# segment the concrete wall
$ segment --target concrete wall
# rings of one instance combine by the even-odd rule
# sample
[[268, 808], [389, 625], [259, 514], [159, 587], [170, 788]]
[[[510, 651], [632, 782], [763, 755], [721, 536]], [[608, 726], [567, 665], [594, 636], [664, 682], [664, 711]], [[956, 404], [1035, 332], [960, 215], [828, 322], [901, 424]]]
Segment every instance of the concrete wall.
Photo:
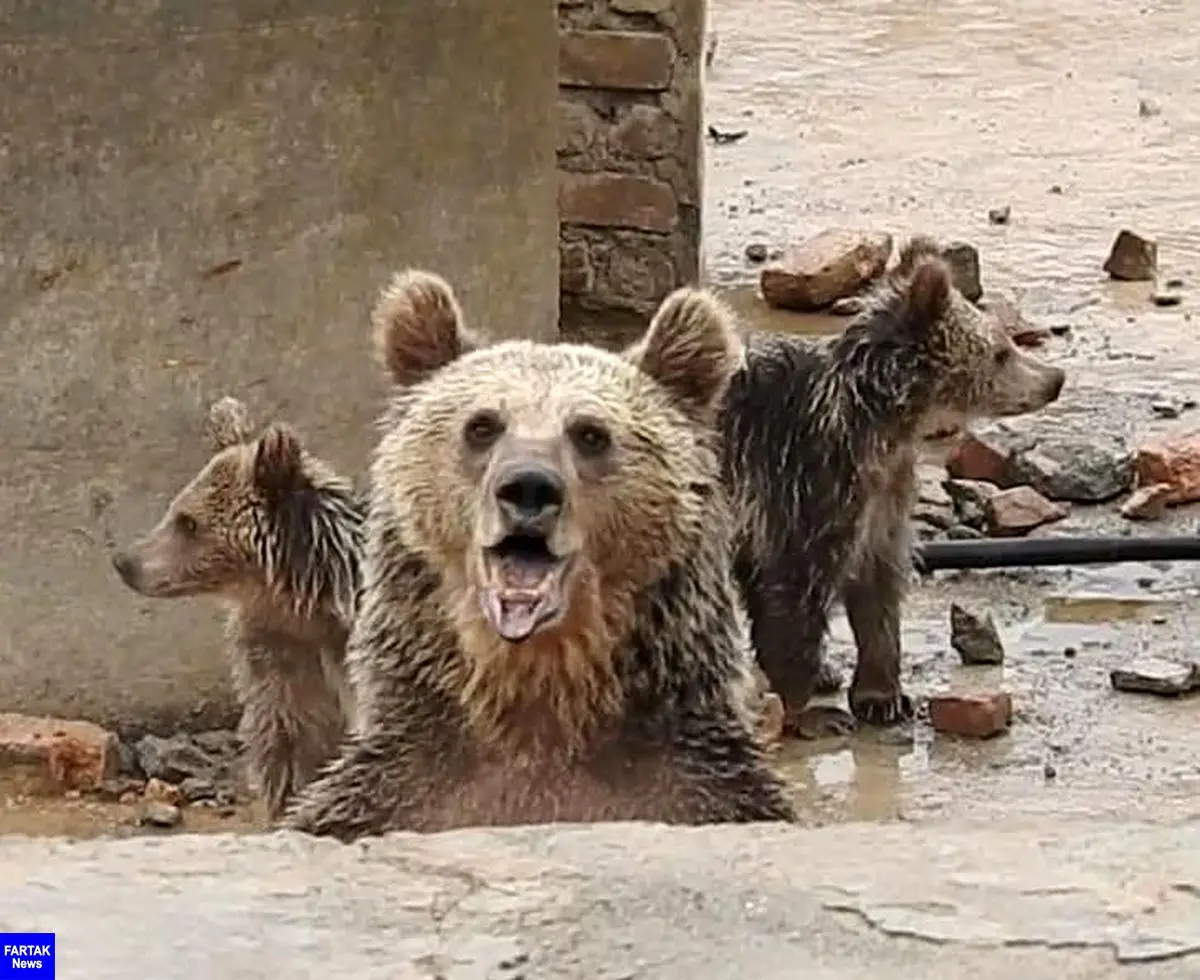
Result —
[[0, 280], [0, 447], [0, 709], [81, 716], [121, 726], [211, 725], [232, 717], [218, 610], [202, 601], [148, 603], [125, 591], [109, 568], [108, 539], [126, 540], [157, 518], [168, 498], [204, 460], [198, 425], [205, 404], [225, 392], [240, 394], [261, 414], [291, 419], [319, 451], [354, 473], [364, 466], [382, 390], [367, 351], [366, 311], [393, 266], [417, 263], [440, 270], [459, 287], [469, 315], [500, 333], [553, 336], [558, 315], [554, 154], [556, 32], [553, 7], [525, 0], [291, 0], [168, 0], [153, 4], [20, 3], [0, 1]]
[[568, 336], [580, 334], [601, 341], [623, 341], [643, 327], [646, 316], [672, 288], [697, 281], [699, 270], [701, 184], [703, 161], [701, 134], [701, 83], [705, 0], [558, 0], [560, 30], [558, 152], [560, 183], [562, 328]]

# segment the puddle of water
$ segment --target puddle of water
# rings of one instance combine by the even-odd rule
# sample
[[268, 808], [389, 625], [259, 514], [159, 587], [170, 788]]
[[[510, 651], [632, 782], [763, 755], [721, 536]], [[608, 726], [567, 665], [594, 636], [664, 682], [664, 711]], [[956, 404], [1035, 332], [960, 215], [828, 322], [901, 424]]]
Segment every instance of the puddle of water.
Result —
[[1107, 623], [1146, 618], [1148, 614], [1165, 615], [1166, 611], [1177, 606], [1177, 602], [1158, 597], [1144, 596], [1125, 596], [1106, 594], [1071, 594], [1050, 596], [1045, 599], [1043, 607], [1045, 620], [1051, 623]]
[[755, 330], [814, 336], [826, 336], [836, 334], [848, 323], [848, 318], [822, 314], [808, 314], [774, 309], [764, 302], [756, 286], [744, 285], [718, 290], [720, 297], [747, 323]]

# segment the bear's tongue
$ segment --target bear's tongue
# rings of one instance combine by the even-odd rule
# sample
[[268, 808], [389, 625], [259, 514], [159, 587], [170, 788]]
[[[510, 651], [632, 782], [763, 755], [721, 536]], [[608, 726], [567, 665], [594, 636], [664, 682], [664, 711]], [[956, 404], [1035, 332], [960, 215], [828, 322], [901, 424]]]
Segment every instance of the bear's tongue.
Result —
[[553, 616], [557, 610], [557, 561], [550, 557], [521, 554], [492, 556], [489, 562], [489, 582], [482, 595], [483, 611], [497, 633], [508, 642], [516, 643], [525, 640], [545, 621]]

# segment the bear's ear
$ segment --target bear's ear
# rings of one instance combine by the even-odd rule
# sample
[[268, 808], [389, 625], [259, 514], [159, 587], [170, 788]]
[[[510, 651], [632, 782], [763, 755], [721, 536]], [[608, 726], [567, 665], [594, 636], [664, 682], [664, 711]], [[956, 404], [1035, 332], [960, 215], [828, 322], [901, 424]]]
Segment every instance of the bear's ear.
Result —
[[302, 446], [296, 434], [286, 425], [277, 423], [268, 427], [259, 438], [253, 461], [253, 477], [255, 485], [270, 498], [277, 498], [298, 487], [304, 480]]
[[951, 311], [954, 290], [952, 274], [947, 264], [938, 256], [927, 255], [915, 259], [911, 272], [899, 288], [904, 304], [904, 319], [907, 329], [915, 336], [927, 336], [946, 320]]
[[663, 386], [689, 415], [703, 421], [711, 420], [723, 402], [733, 376], [744, 363], [744, 347], [733, 316], [726, 306], [706, 291], [685, 287], [675, 291], [665, 299], [653, 317], [645, 335], [622, 355]]
[[204, 436], [211, 449], [218, 452], [231, 446], [250, 441], [252, 430], [248, 410], [241, 401], [231, 396], [225, 396], [214, 402], [209, 408], [204, 427]]
[[937, 242], [931, 237], [924, 235], [911, 237], [900, 250], [897, 263], [892, 271], [896, 275], [902, 277], [908, 277], [913, 274], [918, 264], [923, 260], [930, 257], [941, 257], [941, 250]]
[[411, 269], [396, 274], [384, 290], [372, 314], [372, 323], [377, 357], [396, 385], [408, 386], [419, 382], [479, 345], [479, 339], [465, 327], [461, 309], [452, 289], [444, 279], [430, 272]]

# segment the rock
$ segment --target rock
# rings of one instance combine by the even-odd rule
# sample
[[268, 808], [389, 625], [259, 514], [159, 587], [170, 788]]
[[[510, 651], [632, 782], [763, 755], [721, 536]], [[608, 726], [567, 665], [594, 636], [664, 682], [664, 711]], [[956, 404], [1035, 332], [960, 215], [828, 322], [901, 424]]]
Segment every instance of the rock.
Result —
[[952, 498], [942, 485], [945, 478], [945, 472], [944, 467], [931, 464], [922, 464], [917, 467], [918, 495], [919, 501], [939, 506], [951, 506]]
[[211, 780], [194, 777], [189, 777], [180, 784], [179, 789], [185, 801], [191, 803], [203, 800], [216, 799], [216, 786]]
[[132, 777], [119, 775], [114, 778], [105, 780], [101, 784], [90, 791], [90, 795], [107, 802], [118, 802], [128, 794], [133, 794], [140, 797], [143, 787], [143, 781]]
[[977, 249], [968, 243], [959, 241], [950, 243], [941, 249], [942, 256], [951, 269], [954, 285], [967, 300], [974, 302], [982, 296], [979, 255]]
[[135, 746], [122, 740], [119, 744], [119, 774], [140, 780], [144, 780], [145, 776], [138, 761]]
[[1160, 520], [1164, 515], [1173, 490], [1171, 484], [1157, 483], [1137, 488], [1120, 508], [1121, 515], [1129, 520], [1148, 521]]
[[215, 729], [196, 733], [190, 739], [203, 751], [211, 756], [233, 758], [241, 752], [241, 742], [236, 732], [225, 729]]
[[1051, 331], [1044, 327], [1036, 326], [1028, 320], [1014, 302], [1004, 297], [994, 297], [985, 304], [979, 304], [987, 313], [995, 318], [1016, 344], [1027, 347], [1039, 347], [1051, 337]]
[[1008, 484], [1008, 468], [1010, 460], [1018, 453], [1033, 448], [1038, 441], [1033, 437], [1001, 423], [982, 426], [966, 434], [948, 454], [945, 465], [948, 473], [951, 478], [991, 482], [1002, 487]]
[[39, 779], [43, 792], [52, 793], [95, 790], [107, 780], [115, 778], [120, 770], [119, 741], [116, 735], [90, 722], [0, 713], [0, 770], [20, 770]]
[[768, 247], [762, 243], [751, 243], [746, 246], [745, 251], [745, 257], [749, 262], [759, 263], [767, 260], [769, 254]]
[[219, 762], [203, 750], [187, 734], [178, 734], [167, 739], [152, 735], [144, 736], [136, 745], [137, 760], [147, 777], [160, 779], [170, 783], [178, 783], [189, 777], [211, 778]]
[[1121, 444], [1101, 441], [1064, 440], [1056, 443], [1039, 444], [1037, 448], [1017, 451], [1010, 458], [1001, 482], [1011, 485], [1029, 484], [1048, 499], [1086, 503], [1101, 503], [1114, 499], [1129, 490], [1134, 481], [1133, 455]]
[[952, 648], [958, 652], [964, 665], [1001, 665], [1004, 661], [1005, 653], [995, 624], [990, 614], [980, 616], [953, 602], [950, 608], [950, 641]]
[[1011, 696], [1005, 691], [978, 695], [961, 695], [945, 694], [932, 697], [929, 701], [929, 712], [931, 724], [936, 731], [965, 737], [984, 739], [995, 736], [1005, 731], [1011, 723], [1013, 709]]
[[1032, 487], [1022, 486], [1000, 491], [989, 500], [986, 506], [985, 515], [988, 533], [994, 537], [1011, 537], [1022, 536], [1040, 526], [1060, 520], [1069, 515], [1066, 506], [1048, 500]]
[[1195, 434], [1190, 437], [1169, 442], [1163, 441], [1145, 444], [1136, 451], [1134, 462], [1138, 487], [1149, 487], [1159, 484], [1166, 484], [1170, 489], [1163, 498], [1164, 505], [1176, 505], [1200, 500], [1200, 434]]
[[856, 316], [865, 310], [866, 305], [862, 297], [855, 295], [838, 298], [825, 311], [834, 316]]
[[956, 516], [961, 523], [971, 528], [982, 528], [986, 522], [987, 504], [1001, 489], [993, 483], [981, 480], [949, 479], [943, 482], [943, 486], [951, 500]]
[[1154, 657], [1138, 658], [1129, 667], [1113, 669], [1110, 673], [1111, 684], [1115, 690], [1133, 693], [1146, 693], [1164, 696], [1180, 696], [1200, 689], [1200, 664], [1193, 662], [1181, 662]]
[[1122, 229], [1117, 236], [1102, 269], [1112, 278], [1124, 281], [1149, 281], [1155, 278], [1157, 266], [1157, 245], [1155, 241], [1143, 238], [1130, 230]]
[[1005, 205], [1000, 207], [989, 209], [988, 214], [988, 222], [995, 225], [1004, 225], [1008, 224], [1011, 216], [1011, 205]]
[[1133, 484], [1134, 470], [1133, 456], [1119, 439], [1098, 434], [1095, 438], [1071, 437], [1041, 441], [1001, 422], [983, 426], [964, 437], [947, 455], [946, 468], [950, 476], [957, 479], [985, 480], [1003, 489], [1029, 485], [1049, 499], [1087, 503], [1106, 502], [1128, 491]]
[[949, 540], [978, 540], [986, 536], [979, 530], [974, 527], [964, 524], [955, 524], [946, 530], [945, 537]]
[[1138, 113], [1140, 118], [1152, 118], [1159, 115], [1162, 111], [1158, 103], [1151, 99], [1141, 98], [1138, 103]]
[[945, 530], [955, 523], [955, 517], [952, 506], [918, 501], [912, 512], [912, 518], [916, 521], [926, 524], [938, 530]]
[[185, 797], [180, 788], [158, 778], [152, 778], [147, 781], [143, 790], [143, 799], [168, 803], [177, 807], [185, 802]]
[[830, 229], [787, 252], [781, 261], [764, 269], [760, 281], [764, 299], [772, 307], [808, 312], [823, 309], [838, 299], [855, 294], [884, 271], [892, 250], [892, 237], [888, 234], [845, 229]]
[[170, 829], [179, 825], [182, 821], [182, 813], [178, 806], [156, 800], [143, 800], [138, 808], [137, 823], [141, 826], [163, 829]]
[[1179, 292], [1169, 291], [1157, 291], [1152, 294], [1151, 300], [1153, 304], [1158, 307], [1165, 308], [1181, 305], [1183, 297]]
[[1159, 418], [1172, 419], [1178, 418], [1182, 411], [1182, 406], [1173, 401], [1164, 399], [1153, 401], [1150, 407], [1153, 414]]

